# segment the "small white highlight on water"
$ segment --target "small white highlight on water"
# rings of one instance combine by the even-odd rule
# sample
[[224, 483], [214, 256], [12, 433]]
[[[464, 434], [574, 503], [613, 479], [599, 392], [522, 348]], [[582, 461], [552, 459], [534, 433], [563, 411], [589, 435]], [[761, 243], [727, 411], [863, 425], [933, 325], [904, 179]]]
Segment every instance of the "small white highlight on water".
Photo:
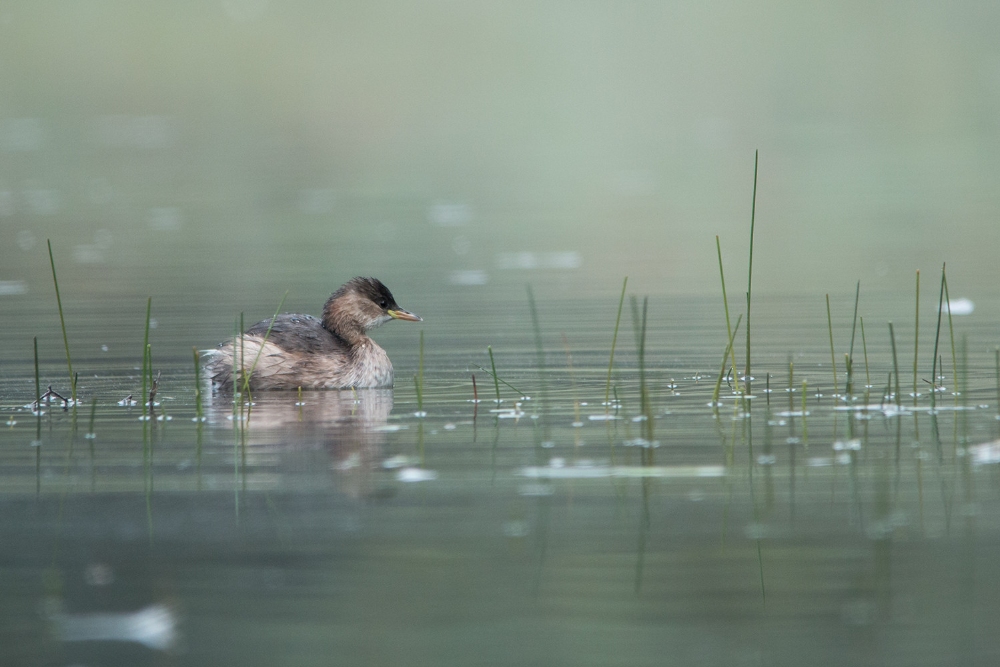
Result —
[[455, 270], [450, 273], [449, 278], [449, 283], [454, 285], [465, 286], [479, 286], [487, 284], [488, 280], [488, 275], [485, 271], [479, 270]]
[[22, 280], [7, 280], [3, 281], [0, 281], [0, 296], [9, 296], [22, 295], [27, 293], [27, 284]]
[[530, 526], [525, 520], [511, 520], [503, 523], [503, 532], [506, 537], [515, 538], [519, 538], [526, 537], [530, 532]]
[[57, 634], [62, 641], [114, 641], [138, 643], [154, 650], [168, 650], [177, 642], [176, 619], [170, 608], [164, 605], [153, 605], [139, 611], [128, 613], [109, 613], [71, 614], [58, 611], [49, 615], [49, 619], [53, 624]]
[[725, 476], [725, 468], [721, 466], [616, 466], [594, 465], [574, 465], [561, 467], [526, 467], [521, 470], [521, 475], [529, 478], [544, 479], [605, 478], [611, 477], [628, 478], [708, 478]]
[[412, 483], [436, 480], [439, 474], [435, 471], [413, 467], [400, 469], [397, 473], [396, 479], [401, 482]]
[[983, 465], [1000, 463], [1000, 440], [970, 446], [969, 450], [972, 456], [972, 461], [974, 465]]
[[850, 440], [834, 442], [832, 446], [835, 451], [860, 451], [861, 447], [861, 441], [858, 439], [852, 439]]
[[430, 223], [442, 227], [456, 227], [463, 226], [469, 223], [473, 217], [472, 209], [468, 204], [459, 202], [435, 202], [428, 209], [427, 214], [427, 218]]
[[495, 259], [497, 268], [504, 270], [520, 270], [553, 269], [571, 270], [582, 267], [582, 256], [576, 251], [538, 252], [526, 251], [506, 252], [496, 254]]
[[410, 458], [403, 455], [397, 455], [384, 460], [381, 465], [385, 469], [395, 469], [404, 467], [410, 465], [411, 461]]

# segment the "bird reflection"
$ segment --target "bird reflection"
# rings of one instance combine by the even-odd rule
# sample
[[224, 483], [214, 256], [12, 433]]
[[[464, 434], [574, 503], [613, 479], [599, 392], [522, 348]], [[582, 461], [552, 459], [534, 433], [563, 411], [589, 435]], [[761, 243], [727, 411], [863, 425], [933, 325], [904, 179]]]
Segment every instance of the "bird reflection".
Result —
[[393, 406], [393, 393], [391, 389], [357, 389], [357, 390], [290, 392], [258, 392], [243, 407], [241, 416], [238, 406], [234, 408], [232, 394], [215, 394], [206, 412], [209, 424], [220, 426], [232, 426], [234, 420], [238, 420], [241, 443], [246, 446], [245, 461], [249, 469], [259, 466], [276, 466], [280, 470], [291, 472], [304, 455], [307, 472], [316, 471], [317, 462], [307, 452], [322, 451], [331, 471], [339, 483], [340, 491], [355, 497], [373, 494], [373, 482], [370, 473], [378, 468], [384, 456], [388, 418]]

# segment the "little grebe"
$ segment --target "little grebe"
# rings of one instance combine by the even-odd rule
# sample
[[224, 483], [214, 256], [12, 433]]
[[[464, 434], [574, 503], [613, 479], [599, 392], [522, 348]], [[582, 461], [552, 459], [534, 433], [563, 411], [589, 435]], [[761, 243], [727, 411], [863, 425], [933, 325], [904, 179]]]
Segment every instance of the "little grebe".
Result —
[[392, 387], [394, 370], [386, 352], [367, 335], [368, 331], [392, 319], [423, 321], [420, 317], [399, 307], [390, 291], [376, 278], [355, 277], [333, 293], [325, 304], [321, 320], [310, 315], [284, 314], [259, 322], [248, 329], [239, 339], [225, 342], [207, 356], [206, 365], [214, 386], [232, 389], [235, 357], [237, 383], [242, 383], [242, 374], [251, 370], [250, 389], [327, 389], [357, 387]]

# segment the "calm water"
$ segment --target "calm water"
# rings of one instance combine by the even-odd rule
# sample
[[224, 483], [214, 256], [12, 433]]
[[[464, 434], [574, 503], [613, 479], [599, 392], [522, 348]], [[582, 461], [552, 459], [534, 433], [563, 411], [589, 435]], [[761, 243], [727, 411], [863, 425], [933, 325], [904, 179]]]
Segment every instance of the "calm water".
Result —
[[[1000, 246], [1000, 60], [1000, 4], [973, 0], [950, 3], [846, 3], [454, 2], [229, 0], [172, 4], [91, 1], [0, 4], [0, 665], [197, 665], [992, 665], [1000, 662], [997, 634], [998, 413], [994, 349], [1000, 342], [996, 249]], [[204, 422], [196, 422], [193, 350], [209, 348], [231, 334], [242, 310], [248, 325], [283, 309], [315, 313], [334, 287], [356, 274], [379, 276], [423, 324], [393, 323], [376, 333], [397, 367], [395, 392], [257, 395], [249, 418], [236, 419], [227, 398], [206, 398]], [[750, 210], [756, 211], [751, 409], [724, 382], [719, 410], [709, 407], [727, 340], [718, 289], [715, 235], [720, 237], [734, 320], [742, 309]], [[81, 405], [34, 414], [33, 339], [38, 338], [41, 384], [65, 395], [69, 384], [45, 239], [52, 239]], [[613, 406], [606, 406], [606, 374], [622, 275], [633, 293], [651, 294], [644, 374], [627, 304], [615, 357]], [[942, 372], [932, 377], [938, 266], [946, 260], [953, 298], [968, 297], [977, 307], [941, 339]], [[160, 378], [155, 421], [118, 402], [138, 396], [147, 296], [152, 298], [151, 358]], [[842, 400], [857, 278], [865, 327], [854, 340], [855, 400]], [[893, 361], [887, 322], [894, 322], [902, 411], [883, 398]], [[538, 355], [524, 285], [537, 297], [544, 356]], [[914, 274], [925, 269], [915, 371]], [[824, 293], [830, 292], [837, 379], [832, 372]], [[505, 382], [496, 404], [487, 345]], [[423, 390], [417, 399], [420, 333], [424, 333]], [[940, 383], [936, 415], [929, 412], [931, 382]], [[735, 356], [744, 363], [743, 321]]]
[[[138, 364], [144, 304], [74, 303], [70, 318], [82, 406], [67, 411], [52, 403], [39, 418], [23, 407], [34, 397], [29, 326], [13, 331], [30, 342], [19, 358], [8, 352], [0, 379], [0, 523], [0, 654], [4, 665], [151, 664], [348, 665], [993, 664], [1000, 654], [996, 633], [1000, 483], [996, 466], [998, 428], [993, 352], [997, 303], [983, 301], [972, 316], [955, 319], [959, 368], [968, 367], [966, 389], [957, 395], [948, 335], [941, 340], [944, 365], [936, 415], [927, 410], [935, 305], [923, 307], [917, 410], [896, 411], [882, 394], [892, 359], [885, 321], [895, 317], [904, 406], [912, 406], [912, 303], [884, 296], [863, 302], [872, 389], [856, 378], [857, 401], [834, 400], [823, 299], [761, 298], [755, 309], [753, 406], [747, 415], [725, 382], [718, 414], [709, 407], [726, 339], [719, 300], [653, 298], [650, 302], [645, 376], [653, 417], [652, 436], [642, 420], [635, 336], [626, 302], [612, 381], [618, 401], [607, 410], [602, 404], [617, 298], [613, 295], [563, 300], [536, 284], [545, 368], [541, 373], [524, 291], [470, 298], [457, 288], [418, 305], [397, 297], [427, 318], [423, 325], [392, 324], [376, 333], [398, 368], [395, 391], [277, 393], [255, 396], [249, 420], [234, 419], [231, 399], [206, 396], [204, 423], [196, 423], [191, 345], [207, 346], [227, 333], [185, 313], [183, 300], [154, 305], [153, 359], [161, 378], [155, 422], [141, 422], [141, 409], [117, 404], [140, 391]], [[67, 383], [58, 334], [42, 336], [42, 385], [64, 392]], [[852, 299], [833, 299], [838, 356], [849, 348]], [[45, 321], [48, 304], [25, 298], [6, 302], [22, 323]], [[422, 407], [414, 389], [420, 326], [426, 332]], [[485, 346], [493, 345], [499, 376], [502, 402], [497, 406]], [[138, 323], [133, 330], [107, 327], [134, 305]], [[788, 358], [794, 360], [794, 393], [788, 393]], [[854, 356], [864, 378], [860, 332]], [[807, 415], [800, 413], [805, 379]], [[480, 402], [472, 402], [474, 373]]]

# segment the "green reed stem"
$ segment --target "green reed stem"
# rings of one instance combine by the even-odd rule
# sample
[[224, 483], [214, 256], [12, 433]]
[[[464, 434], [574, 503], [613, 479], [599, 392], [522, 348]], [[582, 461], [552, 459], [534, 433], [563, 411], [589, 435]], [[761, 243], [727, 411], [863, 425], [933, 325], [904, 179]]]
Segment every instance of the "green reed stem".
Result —
[[421, 329], [419, 337], [419, 350], [418, 373], [415, 377], [416, 393], [417, 397], [418, 411], [423, 411], [422, 406], [423, 373], [424, 367], [424, 331]]
[[151, 297], [147, 298], [147, 308], [145, 322], [142, 358], [142, 393], [140, 397], [143, 411], [142, 414], [144, 421], [147, 415], [148, 392], [148, 359], [147, 350], [149, 346], [149, 336], [151, 316]]
[[914, 350], [913, 373], [913, 397], [914, 405], [917, 406], [918, 382], [918, 355], [919, 333], [920, 291], [920, 271], [916, 270], [916, 288], [915, 311], [915, 335]]
[[72, 365], [70, 351], [61, 300], [53, 254], [51, 240], [47, 240], [50, 263], [57, 300], [57, 304], [60, 321], [64, 342], [69, 374], [69, 379], [71, 387], [71, 398], [75, 404], [76, 398], [76, 387]]
[[496, 395], [496, 402], [499, 406], [500, 401], [501, 403], [499, 388], [499, 379], [496, 372], [494, 358], [491, 346], [487, 348], [490, 359], [492, 371], [492, 376], [494, 380]]
[[848, 356], [849, 358], [847, 381], [846, 392], [848, 396], [853, 395], [853, 351], [854, 347], [856, 330], [858, 321], [858, 309], [860, 293], [860, 280], [857, 280], [856, 292], [852, 325], [851, 338]]
[[895, 401], [898, 408], [900, 405], [900, 395], [901, 391], [900, 386], [898, 361], [896, 345], [894, 334], [894, 330], [892, 322], [888, 323], [889, 328], [893, 361], [893, 373], [895, 377]]
[[199, 352], [197, 348], [192, 346], [193, 354], [195, 378], [195, 396], [196, 418], [197, 422], [201, 423], [203, 416], [202, 393], [200, 374], [200, 369], [201, 365]]
[[642, 412], [646, 418], [644, 425], [647, 441], [652, 442], [653, 426], [653, 418], [650, 398], [646, 382], [645, 361], [645, 348], [647, 325], [648, 297], [644, 297], [641, 320], [641, 328], [639, 332], [639, 367], [641, 404]]
[[239, 319], [240, 361], [239, 365], [243, 387], [240, 392], [241, 398], [247, 394], [249, 383], [249, 377], [246, 372], [245, 361], [245, 342], [246, 344], [245, 333], [244, 312], [241, 311]]
[[[945, 303], [947, 308], [949, 331], [953, 365], [953, 371], [957, 385], [958, 373], [957, 357], [956, 350], [952, 314], [950, 306], [950, 296], [946, 276], [943, 276], [944, 287]], [[958, 398], [956, 397], [956, 403]]]
[[804, 446], [808, 447], [808, 433], [807, 410], [807, 381], [803, 380], [801, 392], [801, 409], [803, 421], [802, 426], [803, 424], [802, 441]]
[[788, 366], [788, 384], [789, 404], [788, 411], [791, 412], [794, 410], [794, 392], [795, 388], [794, 381], [794, 364], [791, 355], [789, 355]]
[[[517, 393], [518, 396], [523, 397], [528, 395], [505, 380], [499, 377], [489, 369], [476, 365], [476, 367], [494, 379], [495, 383], [503, 384]], [[497, 395], [499, 395], [498, 385], [497, 387]]]
[[729, 334], [729, 339], [722, 359], [722, 363], [713, 393], [713, 400], [712, 398], [713, 407], [717, 409], [719, 405], [720, 399], [721, 384], [724, 378], [726, 369], [727, 357], [729, 357], [734, 344], [734, 339], [742, 320], [742, 313], [737, 318], [735, 329]]
[[40, 385], [39, 360], [37, 336], [33, 338], [34, 347], [34, 367], [36, 391], [35, 398], [36, 412], [41, 410], [40, 401], [41, 396]]
[[[716, 234], [716, 239], [717, 253], [724, 306], [725, 315], [727, 327], [727, 334], [731, 340], [733, 336], [733, 330], [730, 324], [730, 316], [728, 306], [728, 301], [724, 277], [720, 238]], [[737, 373], [736, 368], [735, 351], [734, 347], [730, 344], [730, 352], [734, 377]], [[738, 386], [738, 378], [736, 381]]]
[[871, 383], [869, 371], [869, 367], [865, 334], [863, 319], [863, 317], [859, 317], [862, 340], [866, 379], [866, 388], [870, 387]]
[[939, 293], [939, 299], [933, 353], [931, 383], [931, 407], [936, 406], [936, 398], [938, 382], [938, 370], [937, 372], [939, 342], [944, 304], [945, 282], [945, 263], [942, 266], [942, 275]]
[[545, 401], [546, 389], [545, 357], [541, 332], [536, 306], [531, 286], [527, 285], [526, 287], [535, 339], [537, 360], [540, 375], [542, 400]]
[[747, 395], [751, 395], [751, 332], [750, 321], [752, 285], [753, 247], [755, 220], [755, 210], [757, 183], [758, 165], [758, 151], [755, 149], [754, 176], [752, 202], [750, 238], [749, 251], [747, 292], [746, 296], [747, 304], [746, 318], [747, 322], [746, 337], [746, 351], [744, 387]]
[[624, 280], [617, 311], [615, 326], [611, 347], [609, 363], [606, 382], [605, 404], [606, 414], [610, 413], [610, 398], [612, 370], [617, 338], [619, 330], [620, 321], [627, 284], [628, 277], [626, 276]]
[[[250, 380], [268, 339], [275, 321], [280, 312], [288, 293], [287, 289], [278, 305], [274, 315], [271, 319], [259, 348], [251, 366], [250, 373], [245, 374], [243, 393], [248, 393]], [[243, 332], [242, 323], [243, 314], [241, 312], [241, 326], [240, 331]], [[243, 345], [241, 342], [241, 365], [242, 363], [242, 351]], [[241, 367], [241, 370], [245, 370], [245, 367]], [[240, 338], [242, 342], [242, 332]], [[422, 339], [422, 331], [421, 333], [421, 341]]]
[[1000, 346], [995, 347], [995, 359], [996, 379], [996, 383], [998, 406], [997, 408], [998, 412], [998, 417], [1000, 417]]
[[828, 319], [828, 328], [832, 370], [833, 374], [834, 394], [838, 396], [839, 392], [836, 368], [836, 361], [834, 347], [832, 328], [832, 321], [830, 305], [829, 294], [826, 294], [826, 308]]
[[845, 389], [846, 396], [850, 397], [852, 396], [851, 389], [851, 379], [853, 371], [853, 366], [851, 357], [849, 353], [844, 353], [845, 361], [845, 368], [848, 380]]
[[419, 336], [419, 345], [418, 368], [418, 375], [422, 386], [423, 385], [424, 367], [424, 330], [421, 328]]

